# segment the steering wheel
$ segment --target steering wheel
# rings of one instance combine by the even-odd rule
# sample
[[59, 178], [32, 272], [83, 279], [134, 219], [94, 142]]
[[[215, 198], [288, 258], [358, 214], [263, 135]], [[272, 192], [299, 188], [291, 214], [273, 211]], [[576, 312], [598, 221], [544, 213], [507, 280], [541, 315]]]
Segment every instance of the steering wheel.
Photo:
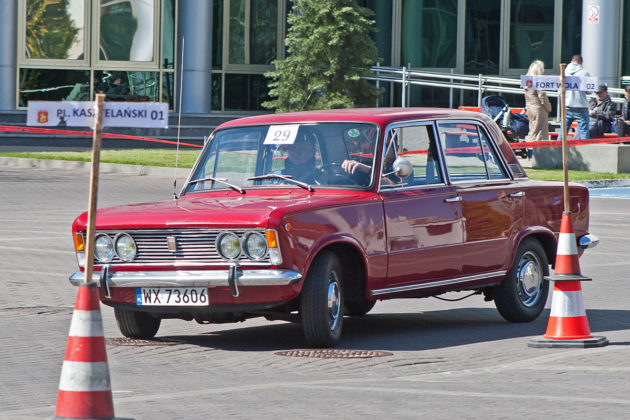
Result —
[[335, 185], [351, 185], [366, 186], [370, 183], [369, 174], [357, 171], [353, 174], [349, 174], [342, 168], [340, 163], [332, 163], [324, 164], [322, 170], [328, 179], [328, 183]]
[[342, 168], [340, 163], [330, 163], [324, 164], [321, 168], [325, 175], [329, 184], [338, 185], [348, 184], [351, 185], [358, 185], [359, 183], [349, 174], [344, 170]]

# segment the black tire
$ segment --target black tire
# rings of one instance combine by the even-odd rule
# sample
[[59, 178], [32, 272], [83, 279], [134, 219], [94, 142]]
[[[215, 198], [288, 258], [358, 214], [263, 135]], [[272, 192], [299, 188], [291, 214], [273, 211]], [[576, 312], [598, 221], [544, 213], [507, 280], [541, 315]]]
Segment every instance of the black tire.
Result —
[[119, 329], [123, 335], [130, 338], [147, 339], [153, 338], [159, 329], [161, 323], [161, 319], [146, 313], [115, 308], [114, 311]]
[[308, 345], [314, 347], [330, 347], [337, 343], [341, 336], [343, 324], [343, 303], [342, 270], [337, 256], [329, 251], [323, 251], [314, 261], [306, 277], [301, 296], [300, 314], [304, 336]]
[[513, 264], [506, 278], [497, 286], [493, 290], [495, 305], [502, 317], [511, 322], [528, 322], [537, 318], [544, 308], [548, 296], [549, 282], [544, 280], [544, 276], [549, 275], [549, 268], [546, 254], [541, 244], [533, 238], [527, 238], [518, 247]]
[[372, 301], [365, 299], [353, 299], [345, 302], [345, 313], [350, 316], [362, 316], [368, 313], [375, 305], [377, 301]]

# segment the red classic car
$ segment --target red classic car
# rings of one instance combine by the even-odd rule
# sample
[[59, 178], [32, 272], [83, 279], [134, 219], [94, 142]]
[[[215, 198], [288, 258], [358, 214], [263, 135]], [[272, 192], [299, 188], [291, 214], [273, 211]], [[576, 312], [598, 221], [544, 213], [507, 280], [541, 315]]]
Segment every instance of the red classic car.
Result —
[[[340, 340], [344, 316], [362, 316], [371, 310], [377, 300], [434, 296], [451, 291], [474, 291], [495, 302], [498, 311], [507, 321], [520, 322], [535, 320], [544, 308], [549, 284], [543, 280], [555, 258], [557, 237], [564, 205], [562, 183], [530, 181], [496, 124], [483, 114], [446, 109], [381, 108], [337, 110], [254, 116], [223, 123], [211, 135], [179, 196], [170, 201], [104, 208], [97, 211], [95, 256], [85, 256], [86, 213], [74, 220], [73, 231], [80, 270], [69, 278], [74, 285], [82, 282], [86, 258], [94, 258], [94, 281], [99, 282], [102, 303], [113, 307], [120, 330], [127, 337], [150, 338], [156, 334], [163, 318], [176, 318], [204, 323], [234, 322], [257, 316], [301, 322], [308, 346], [332, 346]], [[580, 252], [598, 241], [588, 233], [589, 193], [584, 186], [570, 184], [570, 208]]]

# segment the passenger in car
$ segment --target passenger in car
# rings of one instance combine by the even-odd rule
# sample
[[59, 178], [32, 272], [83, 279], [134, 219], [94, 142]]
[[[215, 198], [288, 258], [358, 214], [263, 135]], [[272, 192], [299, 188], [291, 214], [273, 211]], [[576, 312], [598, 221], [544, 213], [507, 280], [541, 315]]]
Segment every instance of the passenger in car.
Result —
[[349, 159], [345, 159], [342, 163], [341, 166], [344, 171], [351, 175], [358, 173], [369, 175], [372, 169], [371, 165], [373, 160], [373, 144], [366, 133], [362, 132], [360, 128], [352, 128], [344, 131], [344, 138], [346, 145], [348, 148]]
[[[383, 166], [382, 183], [389, 185], [412, 184], [414, 178], [413, 174], [403, 179], [397, 177], [393, 172], [393, 164], [397, 157], [395, 144], [392, 144], [391, 137], [387, 143], [387, 150], [383, 162]], [[349, 174], [361, 173], [367, 175], [369, 175], [372, 169], [371, 165], [366, 164], [355, 160], [348, 159], [343, 161], [342, 168]]]

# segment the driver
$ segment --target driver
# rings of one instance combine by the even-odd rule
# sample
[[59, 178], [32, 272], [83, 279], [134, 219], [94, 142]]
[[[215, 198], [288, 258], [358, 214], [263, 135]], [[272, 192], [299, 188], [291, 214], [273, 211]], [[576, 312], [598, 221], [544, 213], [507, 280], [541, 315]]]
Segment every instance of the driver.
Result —
[[293, 144], [287, 146], [288, 155], [285, 161], [285, 168], [279, 172], [283, 175], [287, 175], [298, 181], [304, 182], [308, 184], [314, 184], [320, 172], [316, 166], [316, 160], [315, 156], [316, 148], [315, 144], [316, 140], [312, 133], [300, 132], [296, 138]]

